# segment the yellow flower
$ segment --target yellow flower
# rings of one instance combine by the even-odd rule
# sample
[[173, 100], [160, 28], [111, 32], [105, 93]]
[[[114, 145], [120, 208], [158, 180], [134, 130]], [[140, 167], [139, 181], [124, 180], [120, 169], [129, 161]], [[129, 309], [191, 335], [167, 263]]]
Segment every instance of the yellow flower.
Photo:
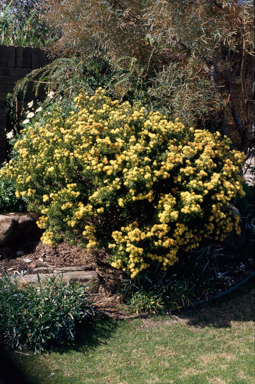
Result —
[[119, 206], [123, 207], [124, 205], [124, 201], [121, 197], [118, 201]]
[[49, 196], [47, 195], [43, 195], [43, 202], [47, 202], [45, 201], [49, 200]]

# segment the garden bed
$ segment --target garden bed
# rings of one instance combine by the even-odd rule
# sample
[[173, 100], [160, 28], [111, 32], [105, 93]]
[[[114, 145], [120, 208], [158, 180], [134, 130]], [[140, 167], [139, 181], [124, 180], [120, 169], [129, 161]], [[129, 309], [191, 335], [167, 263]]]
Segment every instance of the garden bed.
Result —
[[[0, 250], [0, 276], [5, 271], [9, 274], [26, 272], [27, 274], [44, 273], [48, 271], [55, 271], [65, 267], [75, 267], [84, 265], [88, 265], [99, 274], [101, 282], [106, 288], [104, 298], [96, 301], [97, 308], [103, 310], [113, 317], [122, 318], [124, 314], [120, 307], [120, 296], [116, 294], [123, 276], [117, 270], [114, 277], [114, 270], [102, 259], [98, 263], [92, 253], [87, 252], [82, 248], [75, 246], [70, 246], [65, 241], [54, 247], [43, 244], [39, 236], [35, 235], [15, 244], [2, 246]], [[195, 290], [196, 294], [191, 298], [192, 304], [200, 300], [207, 299], [227, 290], [245, 280], [254, 270], [254, 250], [247, 244], [240, 249], [236, 249], [230, 250], [221, 248], [216, 262], [217, 268], [210, 284], [211, 288], [207, 291]], [[178, 268], [178, 265], [172, 268], [174, 269]]]

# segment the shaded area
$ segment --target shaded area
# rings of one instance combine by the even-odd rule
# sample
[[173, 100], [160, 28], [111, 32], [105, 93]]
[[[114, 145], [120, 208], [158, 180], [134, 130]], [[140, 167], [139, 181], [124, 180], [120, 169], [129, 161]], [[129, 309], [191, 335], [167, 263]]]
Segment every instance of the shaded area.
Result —
[[188, 325], [195, 325], [201, 327], [207, 327], [209, 326], [219, 328], [231, 327], [231, 322], [235, 321], [240, 322], [244, 322], [255, 321], [254, 290], [254, 286], [255, 280], [253, 276], [247, 284], [239, 287], [235, 290], [219, 299], [212, 300], [208, 306], [194, 312], [195, 316], [189, 316], [189, 312], [187, 313]]
[[3, 384], [13, 384], [17, 383], [22, 384], [31, 384], [31, 380], [30, 382], [21, 371], [21, 370], [15, 362], [10, 353], [0, 344], [0, 383]]
[[[199, 328], [211, 327], [218, 328], [231, 328], [231, 322], [246, 322], [255, 321], [255, 291], [254, 286], [255, 280], [253, 276], [248, 282], [229, 293], [230, 294], [225, 295], [218, 299], [212, 299], [203, 305], [198, 309], [191, 309], [173, 313], [169, 318], [169, 320], [164, 320], [161, 322], [170, 324], [173, 322], [185, 322], [189, 325], [198, 327]], [[157, 318], [155, 318], [155, 324], [157, 324]], [[153, 324], [153, 318], [149, 321]], [[146, 320], [147, 324], [148, 320]]]
[[76, 331], [75, 342], [64, 343], [63, 345], [58, 345], [54, 346], [54, 352], [62, 354], [62, 353], [66, 353], [70, 350], [83, 353], [86, 355], [91, 351], [95, 350], [98, 345], [107, 344], [107, 340], [113, 335], [115, 331], [120, 325], [120, 320], [117, 321], [101, 313], [97, 313], [95, 318], [88, 321], [86, 320], [76, 324]]
[[[92, 352], [100, 345], [107, 344], [107, 340], [111, 337], [120, 324], [112, 319], [101, 314], [98, 314], [94, 319], [76, 324], [76, 331], [75, 342], [65, 342], [61, 345], [56, 344], [45, 350], [41, 356], [33, 355], [32, 352], [28, 352], [29, 357], [24, 354], [17, 355], [15, 351], [11, 355], [11, 363], [18, 366], [18, 372], [21, 372], [24, 378], [31, 381], [24, 381], [24, 384], [39, 384], [51, 382], [56, 374], [59, 382], [61, 382], [62, 377], [65, 382], [76, 382], [69, 378], [64, 378], [63, 374], [60, 369], [50, 365], [50, 356], [52, 352], [62, 355], [71, 352], [76, 352], [84, 354], [84, 358], [89, 357]], [[23, 381], [13, 381], [0, 382], [0, 384], [6, 384], [19, 383], [23, 384]]]

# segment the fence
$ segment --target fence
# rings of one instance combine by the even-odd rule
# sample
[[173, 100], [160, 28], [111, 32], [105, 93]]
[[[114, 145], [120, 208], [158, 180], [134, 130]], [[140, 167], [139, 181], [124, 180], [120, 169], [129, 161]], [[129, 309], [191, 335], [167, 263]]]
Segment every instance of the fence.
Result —
[[[6, 159], [6, 135], [7, 117], [6, 110], [7, 104], [6, 100], [7, 94], [12, 92], [17, 81], [25, 76], [34, 69], [37, 69], [45, 65], [49, 62], [43, 51], [38, 48], [23, 47], [17, 46], [8, 46], [0, 45], [0, 164]], [[25, 96], [25, 101], [29, 101], [33, 100], [35, 96], [32, 87], [28, 87], [28, 91]], [[42, 94], [38, 98], [43, 97]]]

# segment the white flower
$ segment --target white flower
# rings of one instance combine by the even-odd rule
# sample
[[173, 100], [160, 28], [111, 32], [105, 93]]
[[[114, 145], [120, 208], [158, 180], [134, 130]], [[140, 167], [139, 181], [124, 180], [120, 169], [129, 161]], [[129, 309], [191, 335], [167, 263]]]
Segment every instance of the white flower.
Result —
[[9, 132], [6, 134], [7, 139], [12, 139], [10, 138], [14, 137], [14, 133], [13, 130]]
[[29, 119], [25, 119], [22, 123], [23, 124], [28, 124], [30, 120]]
[[32, 101], [28, 103], [28, 108], [31, 108], [33, 105], [34, 101], [32, 99]]
[[52, 91], [48, 94], [47, 93], [47, 97], [51, 99], [53, 98], [55, 93]]
[[31, 118], [35, 116], [36, 115], [32, 112], [30, 112], [27, 114], [27, 118]]
[[41, 112], [42, 111], [42, 107], [38, 107], [40, 108], [36, 109], [35, 113]]

